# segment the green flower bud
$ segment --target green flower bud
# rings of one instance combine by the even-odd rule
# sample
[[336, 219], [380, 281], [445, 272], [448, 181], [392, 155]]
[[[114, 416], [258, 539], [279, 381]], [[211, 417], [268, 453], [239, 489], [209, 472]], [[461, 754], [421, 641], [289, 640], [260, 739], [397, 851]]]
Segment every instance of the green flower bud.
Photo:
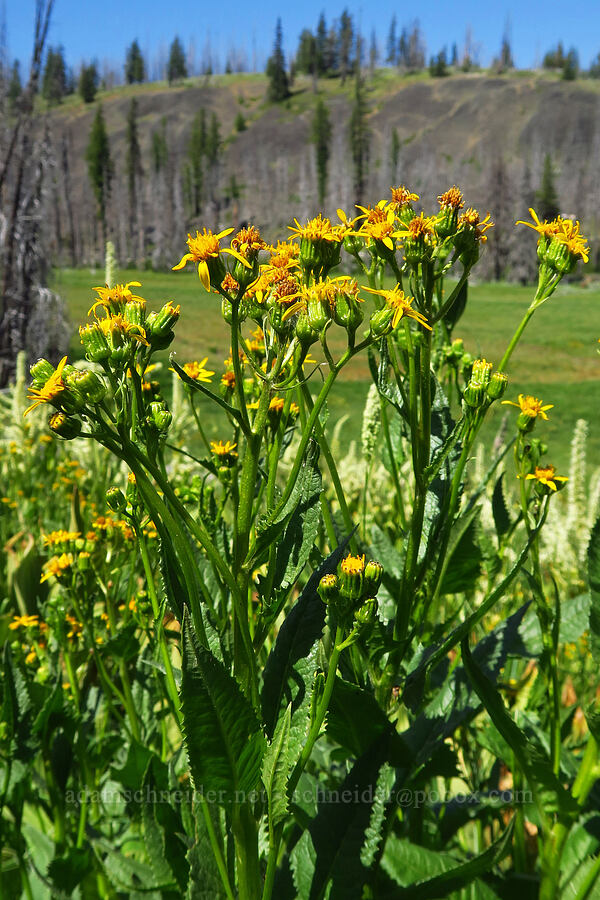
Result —
[[301, 312], [296, 320], [295, 331], [296, 336], [302, 347], [308, 348], [310, 346], [318, 340], [318, 335], [312, 327], [306, 312]]
[[55, 369], [50, 362], [43, 358], [40, 358], [30, 366], [30, 371], [33, 382], [33, 387], [39, 388], [44, 386], [48, 380], [55, 371]]
[[383, 576], [384, 568], [382, 564], [376, 561], [371, 560], [366, 564], [364, 572], [364, 595], [367, 599], [376, 597]]
[[152, 401], [149, 405], [150, 418], [159, 431], [163, 432], [167, 431], [172, 421], [172, 414], [161, 401]]
[[126, 500], [125, 496], [120, 488], [116, 486], [111, 486], [106, 493], [106, 501], [109, 508], [114, 512], [122, 512], [126, 507]]
[[335, 604], [338, 600], [340, 595], [338, 577], [334, 574], [327, 574], [321, 578], [317, 590], [321, 599], [326, 605], [331, 603]]
[[349, 333], [353, 334], [363, 321], [364, 315], [357, 300], [353, 297], [342, 293], [337, 297], [334, 315], [335, 322], [342, 327], [346, 328]]
[[482, 406], [486, 396], [484, 386], [472, 380], [466, 387], [463, 395], [463, 399], [466, 405], [471, 408], [476, 409]]
[[82, 371], [77, 371], [68, 377], [67, 383], [75, 389], [87, 401], [94, 403], [100, 402], [104, 397], [106, 393], [106, 388], [103, 382], [91, 370], [84, 370]]
[[81, 342], [85, 350], [87, 358], [93, 362], [100, 362], [109, 358], [111, 354], [111, 349], [104, 333], [100, 328], [97, 323], [93, 323], [80, 327], [79, 332]]
[[477, 359], [473, 364], [471, 381], [481, 384], [484, 388], [487, 387], [490, 381], [492, 369], [492, 364], [487, 362], [485, 359]]
[[357, 624], [358, 625], [364, 627], [372, 625], [375, 621], [377, 616], [377, 599], [371, 598], [365, 601], [356, 611], [354, 614], [354, 618]]
[[170, 331], [165, 334], [159, 335], [150, 335], [150, 344], [153, 351], [157, 351], [167, 349], [172, 342], [175, 336], [174, 332]]
[[227, 324], [231, 325], [233, 320], [232, 303], [228, 298], [224, 297], [222, 298], [221, 309], [222, 317]]
[[323, 329], [331, 317], [329, 304], [327, 300], [316, 295], [311, 294], [308, 300], [308, 312], [307, 310], [308, 321], [311, 327], [315, 332], [320, 333]]
[[50, 428], [55, 434], [64, 439], [68, 440], [76, 438], [81, 433], [82, 424], [80, 420], [66, 415], [62, 412], [56, 412], [49, 417], [48, 424]]
[[508, 377], [503, 373], [499, 372], [495, 372], [492, 376], [489, 384], [487, 390], [488, 397], [492, 400], [500, 399], [505, 393], [508, 383]]
[[149, 334], [154, 337], [164, 338], [171, 333], [172, 329], [177, 322], [180, 316], [180, 305], [174, 306], [169, 300], [156, 315], [148, 327]]
[[394, 315], [394, 311], [389, 305], [377, 310], [371, 315], [370, 322], [370, 335], [377, 338], [389, 333], [392, 329], [392, 324]]
[[129, 324], [133, 324], [144, 327], [146, 309], [145, 311], [145, 303], [141, 303], [138, 301], [129, 301], [125, 306], [123, 317], [124, 321]]
[[77, 561], [77, 569], [82, 572], [88, 571], [90, 568], [90, 556], [89, 552], [83, 551], [78, 554]]

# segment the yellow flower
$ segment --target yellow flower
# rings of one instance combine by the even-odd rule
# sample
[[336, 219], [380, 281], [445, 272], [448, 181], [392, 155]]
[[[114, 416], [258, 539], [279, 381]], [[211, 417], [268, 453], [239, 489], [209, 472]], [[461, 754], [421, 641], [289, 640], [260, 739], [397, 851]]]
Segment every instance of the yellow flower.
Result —
[[414, 298], [407, 298], [398, 284], [393, 290], [377, 290], [364, 287], [364, 290], [370, 293], [381, 296], [385, 299], [388, 308], [394, 310], [394, 315], [392, 321], [392, 328], [395, 328], [401, 319], [405, 316], [413, 319], [429, 330], [432, 330], [425, 317], [411, 306]]
[[298, 266], [298, 258], [300, 250], [299, 245], [286, 242], [278, 241], [277, 245], [269, 247], [271, 257], [269, 265], [276, 268], [289, 268]]
[[552, 464], [545, 467], [536, 466], [535, 471], [536, 472], [526, 475], [526, 480], [534, 479], [540, 484], [547, 486], [551, 490], [556, 492], [557, 490], [556, 482], [564, 482], [568, 481], [568, 478], [564, 476], [559, 476], [555, 474], [555, 468]]
[[579, 233], [580, 229], [580, 222], [564, 218], [559, 216], [556, 221], [557, 226], [557, 230], [553, 237], [555, 241], [566, 246], [569, 252], [573, 256], [579, 256], [583, 261], [587, 263], [589, 259], [589, 247], [586, 246], [586, 238]]
[[102, 306], [109, 312], [122, 313], [129, 302], [137, 302], [145, 306], [146, 301], [140, 296], [134, 295], [130, 289], [132, 287], [141, 287], [141, 283], [134, 281], [124, 284], [118, 284], [111, 287], [106, 286], [102, 287], [94, 287], [93, 290], [98, 293], [99, 298], [93, 305], [87, 315], [93, 314], [98, 306]]
[[469, 208], [461, 216], [459, 220], [459, 225], [464, 226], [469, 226], [474, 229], [476, 240], [484, 244], [487, 240], [486, 231], [494, 226], [489, 213], [481, 221], [479, 212], [473, 208]]
[[305, 225], [301, 226], [297, 219], [294, 220], [296, 227], [287, 226], [294, 233], [292, 239], [297, 238], [314, 242], [317, 241], [340, 242], [343, 238], [343, 227], [339, 226], [333, 226], [329, 218], [323, 218], [320, 213], [318, 216], [307, 221]]
[[70, 627], [70, 629], [67, 633], [67, 638], [78, 638], [81, 633], [83, 629], [83, 625], [71, 614], [67, 614], [65, 618], [67, 623]]
[[198, 264], [198, 274], [201, 281], [206, 290], [210, 291], [210, 276], [209, 261], [218, 259], [220, 253], [226, 253], [232, 255], [245, 266], [249, 267], [248, 262], [234, 249], [221, 249], [220, 240], [233, 232], [233, 228], [226, 229], [215, 235], [204, 227], [204, 233], [196, 232], [195, 238], [189, 233], [187, 243], [190, 251], [182, 257], [179, 263], [172, 268], [176, 270], [182, 269], [190, 261]]
[[462, 193], [456, 185], [452, 186], [452, 187], [437, 198], [442, 208], [450, 208], [456, 210], [461, 209], [464, 205]]
[[556, 220], [549, 222], [545, 219], [542, 223], [533, 208], [529, 208], [529, 212], [533, 219], [535, 224], [534, 224], [520, 220], [515, 223], [517, 225], [524, 225], [531, 228], [536, 231], [542, 236], [550, 238], [556, 234], [558, 230], [558, 224]]
[[[122, 338], [129, 339], [133, 339], [144, 345], [149, 346], [146, 336], [146, 331], [141, 325], [133, 323], [127, 323], [120, 313], [97, 321], [97, 326], [109, 341], [109, 344], [117, 342]], [[84, 328], [88, 328], [95, 327], [89, 325]]]
[[219, 441], [211, 441], [210, 444], [211, 452], [217, 456], [221, 457], [224, 456], [239, 456], [235, 449], [238, 445], [229, 441], [225, 442]]
[[365, 555], [359, 556], [353, 556], [350, 554], [340, 563], [341, 572], [349, 575], [360, 574], [364, 572], [365, 564]]
[[201, 382], [210, 383], [213, 375], [215, 374], [214, 371], [210, 371], [205, 368], [208, 358], [207, 356], [199, 362], [195, 361], [184, 364], [183, 369], [186, 374], [193, 380]]
[[258, 252], [267, 246], [260, 236], [259, 230], [254, 225], [248, 225], [247, 227], [241, 228], [231, 241], [231, 247], [245, 258], [250, 259], [254, 258]]
[[409, 204], [418, 200], [420, 196], [415, 193], [409, 191], [403, 184], [399, 186], [390, 188], [392, 199], [391, 203], [396, 211]]
[[56, 556], [53, 557], [44, 565], [45, 573], [40, 579], [40, 583], [43, 583], [51, 577], [60, 577], [66, 569], [73, 565], [73, 555], [70, 553], [63, 553], [60, 557]]
[[15, 630], [21, 627], [26, 628], [39, 626], [39, 615], [25, 615], [23, 616], [14, 616], [12, 621], [9, 625], [9, 630]]
[[362, 236], [366, 237], [367, 241], [374, 240], [380, 241], [390, 250], [394, 250], [394, 243], [392, 239], [394, 235], [395, 211], [393, 204], [389, 204], [385, 200], [381, 200], [375, 207], [364, 207], [357, 204], [357, 208], [364, 214], [356, 218], [364, 220], [358, 231], [353, 233], [358, 236]]
[[510, 401], [506, 400], [501, 402], [505, 405], [512, 405], [520, 409], [525, 416], [532, 418], [540, 417], [545, 420], [549, 419], [547, 418], [546, 411], [553, 408], [553, 404], [542, 405], [542, 401], [532, 396], [519, 394], [518, 398], [518, 402]]
[[52, 402], [66, 387], [62, 379], [62, 373], [67, 360], [67, 355], [61, 359], [53, 374], [48, 379], [45, 385], [40, 389], [29, 387], [29, 395], [27, 399], [35, 401], [25, 410], [24, 416], [38, 406], [47, 403]]
[[43, 538], [44, 546], [51, 546], [65, 543], [77, 540], [81, 536], [80, 532], [70, 532], [63, 530], [57, 530], [44, 535]]

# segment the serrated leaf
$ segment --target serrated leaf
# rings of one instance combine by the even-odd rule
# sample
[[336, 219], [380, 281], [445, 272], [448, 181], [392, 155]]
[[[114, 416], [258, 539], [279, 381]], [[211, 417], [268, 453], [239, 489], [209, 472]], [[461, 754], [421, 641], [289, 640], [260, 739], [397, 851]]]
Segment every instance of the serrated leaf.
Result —
[[[457, 543], [450, 552], [446, 569], [441, 587], [441, 593], [445, 595], [471, 591], [475, 586], [481, 574], [483, 559], [483, 555], [477, 540], [477, 521], [473, 513], [470, 521], [462, 533]], [[460, 527], [460, 520], [455, 527]]]
[[293, 876], [294, 886], [296, 890], [296, 900], [309, 900], [314, 872], [316, 857], [316, 852], [314, 848], [311, 836], [308, 831], [304, 831], [301, 837], [296, 844], [290, 854], [290, 860]]
[[181, 694], [185, 736], [191, 770], [196, 790], [215, 792], [221, 803], [232, 800], [255, 789], [258, 782], [266, 742], [253, 709], [235, 680], [220, 661], [198, 643], [186, 611], [184, 615], [182, 659], [182, 681]]
[[385, 819], [385, 808], [389, 800], [395, 777], [393, 769], [385, 762], [381, 768], [377, 782], [369, 824], [365, 832], [365, 837], [360, 856], [361, 862], [365, 868], [369, 868], [373, 863], [381, 841], [383, 826]]
[[401, 886], [393, 894], [400, 900], [436, 900], [464, 887], [480, 875], [487, 873], [510, 851], [514, 822], [514, 818], [501, 835], [485, 851], [469, 860], [462, 863], [449, 854], [430, 850], [393, 836], [388, 840], [382, 862], [382, 868]]
[[591, 604], [589, 616], [590, 640], [592, 654], [597, 663], [600, 659], [600, 517], [596, 522], [591, 532], [587, 555], [588, 575], [591, 597]]
[[150, 760], [142, 788], [142, 822], [144, 843], [148, 860], [156, 883], [166, 884], [172, 882], [175, 886], [175, 872], [167, 857], [164, 832], [157, 821], [156, 810], [157, 805], [154, 801], [157, 785], [153, 775], [152, 759]]
[[56, 857], [49, 864], [47, 873], [56, 888], [60, 891], [72, 895], [77, 886], [92, 869], [92, 857], [89, 849], [71, 847], [64, 856]]
[[291, 718], [291, 703], [279, 718], [272, 741], [267, 747], [263, 760], [262, 777], [266, 792], [268, 805], [269, 830], [272, 835], [275, 827], [286, 818], [288, 811], [287, 788], [287, 782], [290, 770], [289, 745]]
[[511, 519], [506, 504], [503, 487], [504, 471], [498, 478], [495, 484], [492, 497], [492, 511], [497, 534], [499, 538], [508, 532], [511, 526]]
[[[189, 869], [189, 881], [185, 896], [187, 900], [221, 900], [226, 896], [213, 853], [204, 821], [200, 809], [195, 809], [196, 833], [195, 841], [188, 851], [187, 858]], [[216, 830], [218, 830], [218, 824], [214, 822]]]
[[349, 539], [347, 537], [310, 577], [299, 599], [286, 616], [277, 636], [277, 640], [268, 657], [264, 672], [262, 693], [261, 697], [263, 720], [267, 735], [272, 736], [282, 707], [288, 703], [288, 682], [297, 680], [295, 669], [297, 663], [309, 655], [313, 646], [320, 638], [324, 629], [326, 609], [317, 592], [317, 587], [322, 576], [336, 571], [338, 563], [342, 557]]
[[309, 557], [310, 552], [319, 530], [320, 520], [320, 505], [319, 501], [322, 488], [322, 479], [318, 464], [318, 453], [313, 453], [302, 465], [306, 468], [296, 498], [296, 502], [292, 513], [288, 520], [276, 552], [274, 583], [284, 590], [290, 587], [296, 580], [302, 571]]
[[576, 803], [554, 773], [550, 760], [538, 745], [533, 743], [516, 723], [506, 708], [501, 696], [490, 680], [474, 662], [468, 643], [468, 637], [461, 644], [464, 667], [474, 688], [495, 726], [512, 750], [519, 765], [537, 796], [546, 813], [559, 812], [569, 816], [578, 810]]
[[355, 685], [340, 678], [336, 678], [328, 710], [326, 730], [332, 739], [348, 749], [356, 757], [362, 756], [377, 739], [387, 732], [391, 732], [390, 722], [373, 695]]
[[368, 871], [361, 862], [361, 852], [370, 823], [379, 773], [387, 755], [389, 738], [385, 734], [365, 755], [358, 759], [338, 789], [339, 802], [331, 802], [326, 799], [319, 804], [317, 815], [309, 829], [317, 856], [308, 900], [321, 898], [330, 883], [329, 900], [360, 900]]

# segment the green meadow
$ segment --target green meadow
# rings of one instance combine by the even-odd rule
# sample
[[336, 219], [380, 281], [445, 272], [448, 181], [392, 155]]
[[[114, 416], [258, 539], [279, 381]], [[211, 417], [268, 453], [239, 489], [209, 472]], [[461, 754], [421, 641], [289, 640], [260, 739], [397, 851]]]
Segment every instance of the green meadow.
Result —
[[[548, 459], [563, 471], [568, 464], [570, 440], [576, 420], [584, 417], [589, 423], [589, 462], [600, 461], [600, 429], [597, 422], [597, 411], [600, 406], [600, 358], [597, 351], [600, 334], [600, 286], [583, 287], [569, 284], [560, 287], [550, 300], [536, 312], [511, 360], [508, 372], [510, 380], [506, 398], [516, 400], [519, 393], [528, 393], [554, 405], [540, 434], [549, 444]], [[172, 348], [180, 363], [208, 357], [207, 367], [216, 372], [215, 383], [223, 370], [223, 361], [228, 354], [227, 333], [221, 318], [219, 298], [204, 291], [193, 269], [178, 272], [126, 271], [118, 273], [117, 281], [141, 281], [140, 292], [153, 310], [169, 299], [181, 305], [181, 316]], [[455, 331], [455, 336], [463, 338], [467, 350], [476, 356], [482, 356], [497, 364], [532, 298], [534, 289], [506, 283], [484, 283], [471, 286], [466, 311]], [[334, 425], [342, 415], [348, 416], [342, 432], [344, 443], [359, 437], [363, 403], [370, 382], [366, 356], [360, 355], [343, 371], [329, 406], [329, 425]], [[85, 321], [95, 296], [92, 287], [103, 283], [104, 270], [62, 269], [55, 272], [52, 286], [66, 300], [73, 329], [69, 350], [71, 359], [82, 355], [76, 326]], [[516, 415], [516, 410], [497, 404], [487, 426], [489, 436], [500, 426], [503, 414]], [[207, 427], [213, 435], [223, 437], [222, 425], [210, 412]], [[341, 349], [343, 333], [334, 327], [330, 333], [332, 347]], [[161, 380], [165, 380], [169, 359], [166, 352]]]

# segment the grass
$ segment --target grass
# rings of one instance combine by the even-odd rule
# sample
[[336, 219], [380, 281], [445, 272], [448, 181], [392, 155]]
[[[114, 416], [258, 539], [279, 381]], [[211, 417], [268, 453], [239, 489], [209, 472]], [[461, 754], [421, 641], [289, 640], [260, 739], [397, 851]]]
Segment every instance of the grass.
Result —
[[[549, 458], [564, 472], [568, 464], [570, 440], [576, 420], [583, 417], [590, 423], [589, 458], [600, 461], [600, 433], [596, 417], [600, 402], [600, 361], [598, 354], [600, 287], [588, 288], [565, 285], [535, 314], [513, 356], [508, 369], [510, 380], [506, 398], [516, 400], [519, 393], [532, 394], [555, 406], [539, 434], [549, 444]], [[169, 299], [181, 305], [182, 315], [172, 347], [180, 363], [208, 356], [208, 367], [220, 373], [229, 350], [226, 329], [220, 315], [220, 301], [203, 290], [194, 271], [190, 269], [177, 273], [128, 270], [118, 274], [118, 280], [136, 280], [142, 282], [141, 294], [148, 300], [149, 309], [156, 309]], [[484, 356], [497, 365], [533, 294], [532, 288], [503, 283], [488, 283], [471, 286], [467, 308], [455, 331], [455, 336], [463, 338], [467, 350], [477, 356]], [[366, 355], [360, 355], [344, 371], [330, 401], [329, 424], [333, 425], [343, 414], [349, 416], [342, 432], [344, 442], [359, 438], [363, 405], [370, 380]], [[76, 325], [85, 321], [94, 297], [91, 287], [102, 283], [104, 272], [85, 269], [63, 269], [55, 272], [53, 287], [66, 301], [73, 327], [69, 351], [70, 358], [81, 357], [81, 350]], [[487, 429], [488, 437], [499, 425], [503, 414], [516, 415], [515, 409], [497, 404], [493, 409]], [[332, 348], [339, 350], [345, 345], [340, 329], [332, 329]], [[221, 426], [218, 420], [208, 414], [209, 430], [215, 435]], [[165, 352], [162, 380], [166, 380], [168, 356]]]

